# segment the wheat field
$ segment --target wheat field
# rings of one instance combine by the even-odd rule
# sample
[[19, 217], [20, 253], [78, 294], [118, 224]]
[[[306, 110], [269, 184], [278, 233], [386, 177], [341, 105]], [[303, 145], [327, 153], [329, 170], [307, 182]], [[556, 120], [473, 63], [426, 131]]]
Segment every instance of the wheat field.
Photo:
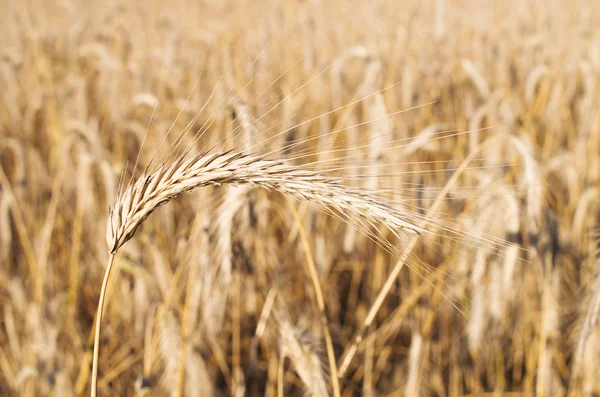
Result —
[[600, 263], [599, 259], [600, 187], [600, 2], [592, 0], [413, 0], [173, 1], [0, 0], [0, 303], [0, 396], [406, 396], [600, 396]]

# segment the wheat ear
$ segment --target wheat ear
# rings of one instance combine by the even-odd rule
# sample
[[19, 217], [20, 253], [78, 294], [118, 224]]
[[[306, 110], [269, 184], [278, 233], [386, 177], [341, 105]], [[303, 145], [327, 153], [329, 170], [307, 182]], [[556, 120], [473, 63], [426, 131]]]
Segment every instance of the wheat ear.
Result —
[[420, 234], [421, 229], [409, 221], [406, 216], [371, 193], [347, 187], [317, 172], [286, 164], [282, 161], [266, 160], [256, 156], [227, 152], [210, 154], [201, 154], [186, 160], [184, 155], [180, 157], [170, 165], [162, 164], [153, 173], [144, 173], [135, 183], [131, 184], [117, 197], [114, 207], [110, 209], [106, 237], [110, 258], [105, 275], [98, 307], [94, 347], [91, 396], [96, 397], [97, 368], [98, 364], [100, 329], [106, 289], [114, 256], [121, 246], [131, 238], [141, 223], [158, 207], [167, 203], [172, 199], [182, 193], [203, 186], [228, 184], [233, 185], [251, 184], [316, 203], [325, 208], [343, 213], [351, 219], [362, 219], [372, 223], [382, 223], [394, 232], [403, 231], [413, 234]]
[[119, 196], [114, 207], [110, 211], [106, 237], [109, 250], [113, 254], [133, 236], [138, 226], [157, 208], [182, 193], [202, 186], [229, 184], [237, 185], [252, 184], [319, 204], [324, 207], [377, 223], [382, 223], [394, 231], [404, 231], [414, 234], [419, 234], [420, 228], [404, 218], [406, 217], [391, 206], [370, 193], [349, 188], [316, 172], [285, 164], [281, 161], [267, 160], [254, 156], [227, 152], [195, 156], [187, 161], [182, 156], [169, 166], [162, 165], [153, 173], [143, 175]]

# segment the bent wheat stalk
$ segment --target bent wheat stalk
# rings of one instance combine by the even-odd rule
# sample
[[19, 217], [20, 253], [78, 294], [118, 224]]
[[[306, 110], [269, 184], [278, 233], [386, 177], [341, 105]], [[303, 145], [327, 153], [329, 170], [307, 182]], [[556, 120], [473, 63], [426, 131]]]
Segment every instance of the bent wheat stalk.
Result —
[[115, 254], [123, 244], [132, 238], [140, 224], [158, 207], [167, 203], [172, 199], [182, 193], [203, 186], [228, 184], [235, 185], [250, 184], [273, 190], [301, 199], [310, 201], [328, 209], [344, 213], [350, 219], [360, 219], [375, 223], [381, 223], [394, 232], [401, 231], [420, 235], [421, 229], [409, 221], [409, 217], [369, 192], [350, 188], [317, 172], [286, 164], [282, 161], [266, 160], [256, 156], [227, 152], [210, 154], [201, 154], [187, 160], [182, 155], [170, 165], [161, 164], [153, 173], [144, 173], [135, 183], [128, 185], [124, 191], [118, 195], [114, 207], [110, 209], [106, 237], [110, 257], [103, 282], [98, 308], [94, 346], [91, 393], [92, 397], [96, 396], [97, 373], [100, 331], [106, 288]]

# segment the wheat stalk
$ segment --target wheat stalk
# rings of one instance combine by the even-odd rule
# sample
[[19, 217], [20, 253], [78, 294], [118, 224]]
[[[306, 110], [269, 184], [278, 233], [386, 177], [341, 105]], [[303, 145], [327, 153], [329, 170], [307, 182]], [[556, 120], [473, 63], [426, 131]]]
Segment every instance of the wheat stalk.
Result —
[[372, 223], [382, 223], [393, 231], [403, 231], [413, 234], [419, 234], [421, 230], [407, 219], [406, 215], [401, 213], [372, 193], [350, 188], [317, 172], [289, 165], [281, 161], [266, 160], [256, 156], [228, 152], [209, 154], [200, 154], [187, 160], [184, 154], [170, 165], [162, 164], [153, 173], [145, 173], [134, 183], [129, 185], [117, 197], [114, 207], [110, 209], [106, 237], [110, 255], [103, 282], [98, 306], [93, 359], [91, 396], [96, 397], [96, 392], [100, 330], [106, 289], [115, 254], [123, 244], [132, 238], [140, 224], [158, 207], [167, 203], [181, 193], [200, 187], [214, 185], [255, 185], [316, 203], [325, 208], [343, 213], [350, 219], [362, 219]]

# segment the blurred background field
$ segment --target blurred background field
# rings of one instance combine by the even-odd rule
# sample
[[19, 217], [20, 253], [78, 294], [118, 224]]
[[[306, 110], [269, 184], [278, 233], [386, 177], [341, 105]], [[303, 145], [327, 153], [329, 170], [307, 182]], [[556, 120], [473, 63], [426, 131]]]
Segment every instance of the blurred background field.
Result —
[[[435, 220], [417, 244], [339, 382], [342, 396], [600, 396], [600, 276], [597, 259], [600, 189], [600, 2], [579, 0], [273, 1], [166, 1], [1, 0], [0, 25], [0, 396], [77, 396], [89, 394], [93, 323], [107, 254], [105, 224], [124, 169], [128, 182], [143, 143], [136, 176], [152, 159], [167, 160], [177, 138], [193, 152], [234, 149], [322, 171], [353, 187], [373, 190], [406, 213], [425, 214], [465, 159], [474, 154], [435, 212]], [[100, 360], [99, 396], [321, 396], [333, 393], [319, 313], [306, 265], [312, 259], [318, 271], [337, 363], [341, 363], [410, 236], [397, 235], [371, 224], [358, 229], [312, 205], [260, 189], [221, 186], [188, 192], [154, 213], [118, 254], [105, 312]]]

